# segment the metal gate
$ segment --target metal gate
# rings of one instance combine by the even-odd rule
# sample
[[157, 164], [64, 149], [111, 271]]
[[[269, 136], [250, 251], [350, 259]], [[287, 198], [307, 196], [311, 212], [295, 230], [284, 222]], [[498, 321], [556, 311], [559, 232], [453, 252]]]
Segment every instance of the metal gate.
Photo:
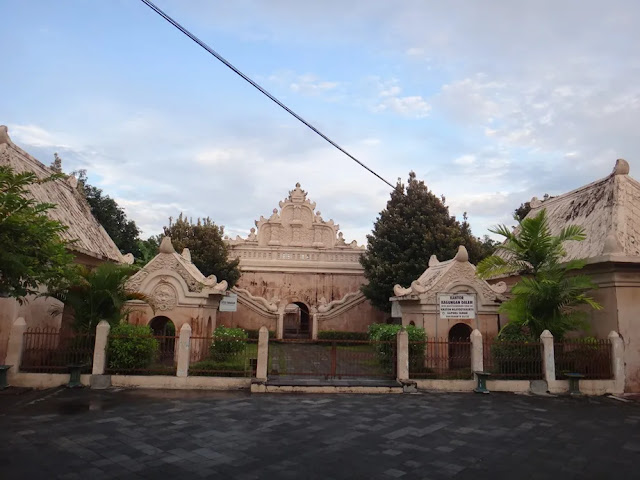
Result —
[[292, 377], [312, 378], [328, 380], [356, 378], [371, 378], [390, 379], [396, 377], [396, 341], [382, 342], [343, 340], [269, 340], [269, 353], [268, 374], [269, 378]]

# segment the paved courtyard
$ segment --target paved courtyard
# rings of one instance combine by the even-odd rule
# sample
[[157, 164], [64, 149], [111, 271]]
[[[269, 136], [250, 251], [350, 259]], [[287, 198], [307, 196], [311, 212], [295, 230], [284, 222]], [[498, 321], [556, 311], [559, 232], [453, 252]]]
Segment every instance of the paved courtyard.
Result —
[[164, 479], [219, 478], [250, 479], [257, 478], [348, 479], [389, 478], [462, 479], [541, 478], [581, 479], [640, 478], [640, 404], [607, 398], [536, 397], [507, 394], [476, 395], [472, 394], [356, 395], [259, 395], [189, 391], [102, 391], [60, 389], [17, 394], [6, 391], [0, 395], [0, 479], [49, 479], [160, 478]]

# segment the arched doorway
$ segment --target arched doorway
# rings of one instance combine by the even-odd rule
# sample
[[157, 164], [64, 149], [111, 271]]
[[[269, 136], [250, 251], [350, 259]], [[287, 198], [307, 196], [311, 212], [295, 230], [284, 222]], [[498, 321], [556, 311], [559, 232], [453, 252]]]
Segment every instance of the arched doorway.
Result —
[[284, 338], [310, 338], [310, 319], [308, 306], [301, 302], [296, 302], [286, 305], [284, 312]]
[[453, 326], [449, 331], [448, 337], [449, 343], [449, 369], [462, 369], [471, 367], [471, 350], [470, 337], [472, 330], [467, 324], [459, 323]]
[[159, 361], [162, 363], [173, 363], [175, 354], [176, 332], [175, 326], [171, 319], [165, 316], [156, 316], [149, 321], [149, 326], [152, 330], [155, 338], [156, 336], [159, 343]]

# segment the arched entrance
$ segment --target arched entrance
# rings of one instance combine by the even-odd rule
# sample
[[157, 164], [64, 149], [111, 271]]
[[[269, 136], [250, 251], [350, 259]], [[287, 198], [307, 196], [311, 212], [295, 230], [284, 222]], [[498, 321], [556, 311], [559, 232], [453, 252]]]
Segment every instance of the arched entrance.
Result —
[[157, 337], [159, 344], [159, 361], [162, 363], [173, 363], [175, 354], [176, 332], [175, 326], [171, 319], [165, 316], [156, 316], [151, 319], [148, 326], [152, 329], [154, 337]]
[[449, 343], [449, 369], [456, 369], [471, 368], [471, 350], [470, 337], [472, 330], [467, 324], [459, 323], [453, 326], [449, 331], [448, 337]]
[[303, 302], [297, 302], [286, 305], [284, 312], [284, 333], [284, 338], [310, 338], [311, 329], [310, 328], [310, 317], [308, 308]]

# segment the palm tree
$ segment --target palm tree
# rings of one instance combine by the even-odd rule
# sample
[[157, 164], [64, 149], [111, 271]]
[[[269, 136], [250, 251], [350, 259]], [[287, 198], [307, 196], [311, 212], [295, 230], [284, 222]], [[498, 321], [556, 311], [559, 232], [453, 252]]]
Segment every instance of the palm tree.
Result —
[[[127, 300], [141, 300], [148, 303], [148, 299], [143, 294], [127, 291], [125, 287], [126, 281], [138, 268], [128, 265], [118, 265], [110, 263], [104, 263], [94, 269], [89, 269], [83, 266], [78, 266], [78, 274], [65, 289], [49, 294], [71, 308], [74, 314], [73, 329], [77, 332], [93, 332], [98, 323], [102, 320], [106, 320], [113, 326], [119, 323], [128, 313], [124, 306]], [[53, 309], [52, 314], [61, 314], [60, 309]]]
[[555, 337], [562, 338], [566, 332], [585, 327], [587, 314], [581, 307], [585, 305], [595, 309], [603, 308], [586, 293], [597, 287], [588, 276], [573, 274], [587, 263], [579, 258], [561, 263], [566, 252], [563, 245], [566, 241], [583, 241], [586, 237], [583, 228], [578, 226], [566, 226], [557, 236], [551, 235], [545, 210], [543, 209], [537, 216], [519, 221], [519, 227], [512, 231], [504, 225], [490, 231], [505, 237], [505, 242], [496, 249], [505, 253], [501, 256], [494, 255], [483, 260], [478, 264], [477, 273], [482, 279], [507, 274], [519, 274], [523, 276], [511, 291], [513, 297], [501, 306], [500, 311], [507, 314], [512, 324], [528, 328], [535, 339], [547, 328]]

